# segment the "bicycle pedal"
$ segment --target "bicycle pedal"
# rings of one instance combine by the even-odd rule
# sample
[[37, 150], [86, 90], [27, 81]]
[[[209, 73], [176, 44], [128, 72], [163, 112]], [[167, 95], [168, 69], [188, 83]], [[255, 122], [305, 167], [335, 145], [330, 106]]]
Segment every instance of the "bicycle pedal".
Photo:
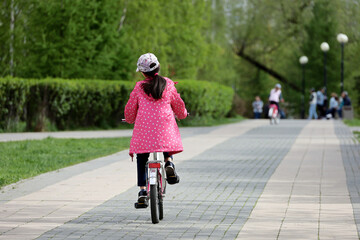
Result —
[[135, 204], [134, 202], [134, 206], [136, 209], [147, 208], [148, 206], [148, 204], [146, 203], [140, 203], [136, 202]]

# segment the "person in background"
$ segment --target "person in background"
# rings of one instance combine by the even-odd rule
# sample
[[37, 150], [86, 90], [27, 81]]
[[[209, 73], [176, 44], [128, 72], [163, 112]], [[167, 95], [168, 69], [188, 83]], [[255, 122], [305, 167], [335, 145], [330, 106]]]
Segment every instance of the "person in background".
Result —
[[348, 95], [348, 92], [347, 91], [343, 91], [341, 95], [342, 98], [344, 103], [344, 106], [351, 106], [351, 100]]
[[269, 100], [270, 104], [274, 104], [277, 105], [279, 111], [280, 111], [279, 102], [284, 102], [284, 99], [282, 98], [281, 85], [276, 83], [275, 88], [271, 89], [269, 97]]
[[319, 113], [319, 119], [326, 117], [326, 98], [327, 98], [325, 94], [326, 88], [324, 87], [319, 90], [318, 90], [316, 94], [317, 96], [316, 102], [317, 106], [317, 109]]
[[316, 113], [317, 99], [317, 93], [316, 93], [314, 88], [313, 87], [310, 91], [311, 95], [310, 93], [309, 110], [309, 115], [308, 119], [310, 120], [314, 117], [316, 119], [318, 118], [317, 111]]
[[254, 118], [257, 119], [261, 118], [261, 115], [263, 111], [263, 100], [262, 102], [259, 96], [257, 96], [256, 95], [255, 100], [252, 104], [254, 114]]
[[348, 93], [345, 91], [344, 90], [341, 94], [341, 96], [339, 100], [340, 104], [339, 103], [338, 114], [341, 119], [342, 119], [342, 110], [343, 106], [351, 106], [351, 101], [349, 97], [348, 98]]
[[279, 102], [284, 102], [284, 100], [282, 96], [281, 85], [277, 83], [273, 89], [271, 89], [269, 96], [269, 107], [271, 104], [275, 104], [276, 105], [278, 110], [281, 117], [281, 118], [285, 118], [285, 116], [284, 112], [280, 109]]
[[[339, 106], [338, 99], [338, 97], [336, 93], [332, 93], [331, 96], [329, 106], [329, 108], [327, 112], [327, 119], [334, 118], [335, 118], [335, 115], [337, 110]], [[331, 113], [331, 117], [330, 115]]]

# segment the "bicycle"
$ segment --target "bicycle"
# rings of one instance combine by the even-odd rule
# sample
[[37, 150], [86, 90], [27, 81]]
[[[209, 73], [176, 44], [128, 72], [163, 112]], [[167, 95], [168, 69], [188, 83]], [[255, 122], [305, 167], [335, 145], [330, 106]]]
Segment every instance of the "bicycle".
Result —
[[[159, 220], [162, 220], [164, 216], [163, 204], [163, 200], [165, 196], [166, 190], [166, 184], [167, 186], [166, 180], [169, 180], [170, 177], [166, 175], [165, 166], [162, 160], [158, 160], [161, 158], [159, 156], [160, 152], [153, 152], [153, 160], [151, 161], [148, 160], [146, 164], [147, 177], [146, 182], [146, 188], [147, 194], [146, 199], [144, 203], [140, 203], [136, 202], [134, 205], [136, 209], [143, 208], [147, 208], [149, 204], [148, 203], [150, 200], [150, 208], [152, 223], [154, 224], [159, 223]], [[170, 176], [173, 180], [168, 184], [178, 183], [180, 179], [177, 175], [174, 180], [172, 175]], [[122, 118], [122, 122], [126, 122], [126, 120]], [[174, 158], [170, 155], [171, 159]]]
[[270, 104], [269, 109], [268, 115], [270, 119], [270, 124], [279, 124], [280, 120], [280, 114], [278, 110], [278, 108], [276, 104]]
[[159, 152], [155, 152], [153, 155], [153, 161], [148, 161], [146, 165], [147, 172], [148, 172], [146, 184], [147, 189], [147, 195], [145, 203], [135, 203], [135, 208], [147, 208], [149, 204], [147, 203], [150, 201], [151, 218], [153, 224], [159, 223], [159, 220], [162, 220], [164, 215], [163, 206], [163, 200], [165, 196], [166, 187], [165, 170], [164, 166], [163, 161], [159, 160]]

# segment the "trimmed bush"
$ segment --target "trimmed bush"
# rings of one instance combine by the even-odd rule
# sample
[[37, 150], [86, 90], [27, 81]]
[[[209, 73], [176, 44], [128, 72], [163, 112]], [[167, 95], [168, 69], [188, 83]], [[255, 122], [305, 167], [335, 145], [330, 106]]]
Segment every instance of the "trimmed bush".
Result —
[[29, 86], [26, 82], [22, 81], [16, 81], [12, 79], [0, 79], [0, 129], [13, 129], [14, 125], [16, 125], [24, 115], [24, 112], [26, 112], [26, 102], [28, 98], [29, 90]]
[[[58, 129], [73, 129], [87, 127], [97, 127], [104, 128], [117, 126], [123, 117], [124, 107], [135, 84], [134, 82], [122, 81], [88, 80], [76, 80], [54, 79], [50, 78], [38, 80], [34, 79], [21, 79], [8, 77], [0, 79], [0, 130], [10, 131], [14, 126], [20, 122], [26, 122], [26, 126], [27, 130], [43, 131], [49, 123], [53, 125]], [[230, 111], [233, 95], [233, 91], [231, 88], [221, 85], [204, 81], [182, 80], [176, 87], [184, 100], [189, 111], [193, 116], [203, 117], [220, 118], [225, 116]]]
[[188, 110], [193, 116], [197, 117], [201, 117], [220, 118], [224, 117], [228, 114], [231, 109], [234, 92], [232, 88], [216, 83], [204, 81], [188, 80], [180, 80], [176, 87], [184, 101]]
[[0, 80], [0, 128], [5, 130], [9, 129], [19, 121], [26, 121], [26, 126], [28, 130], [43, 131], [48, 121], [59, 129], [71, 129], [81, 127], [113, 127], [119, 124], [123, 115], [124, 107], [126, 103], [130, 92], [134, 85], [134, 83], [123, 81], [80, 80], [48, 79], [37, 80], [31, 79], [22, 79], [6, 78]]

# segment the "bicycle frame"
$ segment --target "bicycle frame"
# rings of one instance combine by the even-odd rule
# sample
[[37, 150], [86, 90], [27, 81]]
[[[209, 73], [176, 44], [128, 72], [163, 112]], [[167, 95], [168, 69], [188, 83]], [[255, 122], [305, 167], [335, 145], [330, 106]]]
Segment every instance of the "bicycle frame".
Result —
[[154, 151], [153, 156], [153, 160], [147, 162], [147, 173], [148, 171], [147, 180], [147, 189], [148, 197], [147, 195], [148, 199], [150, 195], [150, 187], [151, 185], [155, 185], [158, 181], [160, 185], [159, 184], [160, 193], [161, 197], [164, 197], [165, 189], [166, 185], [165, 178], [165, 170], [163, 162], [159, 157], [160, 153]]

